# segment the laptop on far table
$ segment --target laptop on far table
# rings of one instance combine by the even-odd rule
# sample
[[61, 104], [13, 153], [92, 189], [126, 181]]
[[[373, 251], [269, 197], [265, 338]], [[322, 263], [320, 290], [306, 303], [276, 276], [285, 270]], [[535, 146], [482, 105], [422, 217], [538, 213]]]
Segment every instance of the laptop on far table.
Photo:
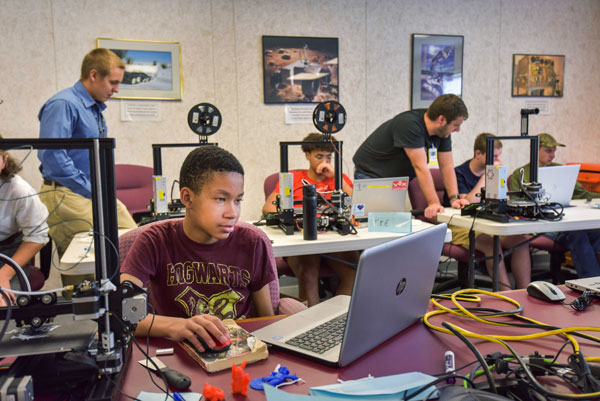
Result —
[[564, 207], [568, 207], [572, 198], [580, 167], [580, 165], [566, 165], [562, 166], [538, 167], [538, 182], [542, 184], [542, 188], [544, 189], [549, 202], [555, 202], [560, 204]]
[[565, 285], [569, 288], [582, 292], [587, 290], [595, 292], [596, 296], [600, 297], [600, 276], [595, 277], [585, 278], [569, 280], [565, 281]]
[[429, 301], [447, 228], [446, 224], [440, 224], [365, 250], [360, 257], [352, 297], [340, 295], [264, 327], [252, 333], [256, 337], [269, 344], [332, 366], [345, 366], [414, 323], [420, 319], [426, 311]]
[[369, 212], [404, 212], [405, 210], [409, 179], [408, 177], [390, 177], [388, 178], [379, 178], [355, 179], [353, 183], [352, 206], [352, 212], [358, 220], [367, 220]]

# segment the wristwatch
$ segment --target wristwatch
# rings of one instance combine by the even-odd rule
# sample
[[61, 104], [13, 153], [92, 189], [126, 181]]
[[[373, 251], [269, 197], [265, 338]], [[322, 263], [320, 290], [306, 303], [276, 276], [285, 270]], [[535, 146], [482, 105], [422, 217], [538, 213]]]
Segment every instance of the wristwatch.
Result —
[[449, 201], [451, 202], [456, 199], [459, 199], [459, 195], [457, 194], [453, 194], [455, 195], [449, 196]]

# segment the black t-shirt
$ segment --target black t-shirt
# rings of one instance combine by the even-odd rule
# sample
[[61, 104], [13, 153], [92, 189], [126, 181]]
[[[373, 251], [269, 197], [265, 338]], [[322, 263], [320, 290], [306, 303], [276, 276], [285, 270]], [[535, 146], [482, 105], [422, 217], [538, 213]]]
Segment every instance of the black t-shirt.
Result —
[[451, 152], [451, 141], [450, 137], [443, 139], [436, 136], [429, 136], [424, 119], [425, 109], [419, 109], [404, 112], [385, 122], [376, 129], [360, 146], [353, 157], [353, 161], [357, 170], [374, 177], [388, 177], [407, 176], [413, 179], [416, 175], [404, 148], [424, 148], [424, 152], [433, 146], [440, 152]]

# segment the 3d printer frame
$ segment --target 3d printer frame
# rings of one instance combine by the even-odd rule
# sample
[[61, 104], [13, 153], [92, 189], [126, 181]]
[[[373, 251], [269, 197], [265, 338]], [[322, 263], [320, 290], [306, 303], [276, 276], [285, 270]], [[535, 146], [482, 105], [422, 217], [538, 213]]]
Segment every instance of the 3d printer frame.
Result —
[[[93, 220], [95, 250], [95, 276], [105, 283], [109, 278], [114, 286], [120, 288], [118, 245], [118, 233], [115, 172], [114, 167], [114, 158], [115, 140], [111, 138], [82, 138], [60, 139], [34, 138], [32, 139], [0, 139], [0, 149], [6, 150], [17, 149], [80, 149], [87, 150], [89, 155]], [[104, 372], [90, 390], [90, 397], [97, 400], [110, 399], [115, 385], [112, 376], [121, 370], [124, 357], [121, 338], [116, 339], [111, 330], [111, 318], [108, 312], [121, 308], [121, 300], [111, 299], [108, 292], [97, 295], [97, 301], [78, 304], [84, 307], [91, 304], [106, 311], [94, 320], [98, 323], [98, 335], [97, 362], [102, 358], [105, 364]], [[29, 307], [12, 307], [12, 319], [26, 319], [33, 316], [46, 317], [73, 313], [77, 306], [69, 301], [46, 305], [36, 305]], [[123, 288], [121, 292], [111, 292], [118, 297], [129, 296], [133, 293], [128, 289]], [[6, 309], [2, 308], [0, 318], [6, 320]], [[119, 330], [129, 330], [120, 326]], [[106, 243], [111, 242], [114, 247]]]

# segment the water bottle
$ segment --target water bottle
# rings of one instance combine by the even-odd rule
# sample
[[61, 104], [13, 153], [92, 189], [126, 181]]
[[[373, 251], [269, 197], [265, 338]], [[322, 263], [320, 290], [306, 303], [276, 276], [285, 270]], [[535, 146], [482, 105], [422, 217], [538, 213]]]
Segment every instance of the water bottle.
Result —
[[303, 185], [303, 236], [304, 240], [317, 240], [317, 226], [316, 222], [317, 212], [317, 204], [316, 185]]

